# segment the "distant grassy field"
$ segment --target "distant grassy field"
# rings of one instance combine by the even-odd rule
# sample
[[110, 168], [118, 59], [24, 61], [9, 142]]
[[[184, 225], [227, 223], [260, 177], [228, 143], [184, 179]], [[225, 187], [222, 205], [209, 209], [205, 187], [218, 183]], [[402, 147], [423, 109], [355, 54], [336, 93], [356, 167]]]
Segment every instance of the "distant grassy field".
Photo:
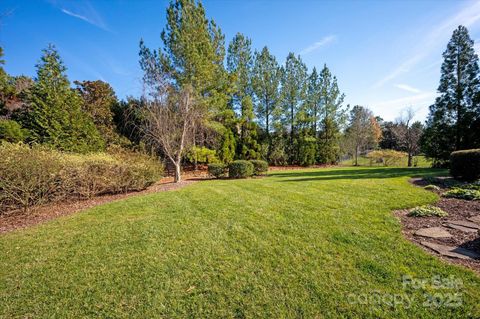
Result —
[[[414, 164], [416, 164], [416, 167], [431, 167], [432, 162], [424, 156], [415, 156], [414, 159]], [[363, 157], [359, 157], [358, 162], [359, 166], [377, 166], [375, 167], [385, 166], [381, 163], [372, 163], [369, 158]], [[400, 161], [395, 165], [393, 166], [398, 167], [407, 167], [407, 165], [408, 161], [406, 157], [405, 159]], [[341, 165], [350, 166], [354, 165], [355, 160], [351, 159], [347, 159], [349, 160], [345, 160], [340, 163]]]
[[[428, 254], [402, 237], [400, 224], [392, 214], [392, 210], [430, 203], [437, 199], [436, 194], [408, 184], [410, 176], [445, 174], [444, 171], [422, 168], [342, 168], [273, 172], [266, 178], [239, 180], [216, 180], [200, 182], [179, 190], [140, 196], [100, 206], [75, 215], [60, 218], [42, 225], [0, 236], [0, 318], [322, 318], [480, 318], [480, 277], [469, 270], [448, 264]], [[455, 287], [437, 286], [435, 281], [461, 283]], [[405, 277], [416, 280], [416, 285], [407, 284]]]

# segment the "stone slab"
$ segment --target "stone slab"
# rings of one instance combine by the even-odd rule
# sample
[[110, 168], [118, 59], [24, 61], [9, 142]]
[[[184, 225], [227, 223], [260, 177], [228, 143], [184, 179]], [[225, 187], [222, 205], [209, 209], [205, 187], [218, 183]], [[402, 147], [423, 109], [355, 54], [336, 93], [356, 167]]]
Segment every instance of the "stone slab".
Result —
[[459, 247], [455, 247], [437, 244], [424, 241], [425, 242], [421, 242], [422, 245], [431, 249], [444, 256], [445, 256], [462, 259], [476, 259], [480, 258], [480, 255], [472, 251]]
[[431, 238], [445, 238], [452, 237], [452, 236], [445, 228], [439, 227], [430, 227], [428, 228], [424, 228], [417, 230], [414, 234], [419, 236]]
[[448, 223], [465, 227], [476, 229], [480, 229], [480, 225], [479, 225], [475, 223], [470, 221], [460, 220], [447, 220]]
[[444, 225], [450, 228], [459, 230], [465, 232], [470, 233], [474, 233], [478, 232], [478, 230], [473, 228], [461, 226], [459, 225], [448, 223]]
[[469, 221], [479, 224], [480, 224], [480, 215], [475, 215], [477, 216], [474, 216], [467, 218]]

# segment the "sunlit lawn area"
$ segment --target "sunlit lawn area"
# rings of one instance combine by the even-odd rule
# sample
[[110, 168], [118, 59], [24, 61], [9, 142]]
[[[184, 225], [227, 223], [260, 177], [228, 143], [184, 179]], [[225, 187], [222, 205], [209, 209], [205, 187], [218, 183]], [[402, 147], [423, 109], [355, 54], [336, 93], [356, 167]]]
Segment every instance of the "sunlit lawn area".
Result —
[[[199, 182], [179, 190], [136, 197], [108, 204], [38, 226], [0, 236], [0, 316], [7, 318], [80, 318], [85, 317], [122, 318], [339, 318], [467, 318], [480, 316], [480, 277], [468, 270], [448, 264], [428, 254], [402, 237], [400, 225], [391, 211], [436, 201], [436, 195], [407, 183], [413, 175], [442, 174], [446, 172], [430, 169], [376, 168], [343, 168], [273, 172], [266, 178], [239, 180], [215, 180]], [[431, 283], [432, 278], [450, 278], [461, 280], [462, 287], [455, 289], [435, 289]], [[425, 287], [403, 286], [403, 275], [429, 280]], [[432, 307], [427, 296], [438, 294], [441, 298], [440, 307]], [[452, 303], [448, 294], [459, 293], [459, 303]], [[382, 296], [380, 301], [364, 301], [364, 296]], [[389, 305], [389, 297], [395, 297], [401, 301], [395, 306]]]
[[[428, 159], [424, 156], [414, 156], [413, 159], [413, 163], [415, 167], [419, 167], [426, 168], [431, 167], [432, 163], [431, 160]], [[383, 163], [376, 163], [372, 161], [369, 158], [362, 156], [358, 158], [358, 165], [361, 166], [384, 166]], [[396, 163], [390, 166], [399, 167], [407, 167], [407, 159], [405, 156], [405, 158]], [[348, 159], [341, 162], [342, 165], [349, 166], [354, 165], [354, 162], [355, 163], [353, 159]]]

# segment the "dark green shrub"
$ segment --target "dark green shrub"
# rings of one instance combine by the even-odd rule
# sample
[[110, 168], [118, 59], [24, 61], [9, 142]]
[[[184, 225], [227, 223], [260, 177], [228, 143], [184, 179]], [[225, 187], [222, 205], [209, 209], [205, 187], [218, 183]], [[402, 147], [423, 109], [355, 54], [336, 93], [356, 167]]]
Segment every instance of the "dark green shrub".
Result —
[[14, 143], [19, 142], [23, 142], [27, 136], [28, 130], [22, 128], [20, 124], [18, 122], [11, 120], [0, 120], [0, 140], [6, 140], [6, 141]]
[[251, 162], [244, 160], [237, 160], [229, 164], [229, 178], [244, 178], [252, 176], [254, 172], [254, 166]]
[[211, 163], [213, 164], [208, 164], [208, 173], [216, 178], [219, 178], [225, 176], [225, 172], [226, 168], [224, 164], [218, 163]]
[[441, 208], [430, 205], [426, 205], [424, 206], [416, 207], [410, 210], [408, 214], [408, 216], [417, 217], [428, 217], [432, 216], [443, 217], [448, 216], [448, 213], [442, 210]]
[[473, 149], [469, 150], [464, 150], [452, 152], [450, 158], [450, 173], [454, 178], [469, 181], [473, 181], [480, 178], [480, 149]]
[[264, 175], [268, 170], [268, 164], [266, 161], [260, 160], [250, 160], [254, 167], [254, 171], [253, 174], [257, 176], [262, 175]]

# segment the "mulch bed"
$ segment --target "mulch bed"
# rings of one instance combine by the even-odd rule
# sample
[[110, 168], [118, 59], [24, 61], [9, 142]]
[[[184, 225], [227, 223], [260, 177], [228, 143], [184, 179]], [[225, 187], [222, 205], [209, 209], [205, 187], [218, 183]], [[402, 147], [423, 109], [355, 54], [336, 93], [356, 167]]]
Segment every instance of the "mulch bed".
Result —
[[51, 203], [41, 206], [33, 208], [27, 211], [13, 211], [0, 214], [0, 234], [31, 226], [51, 220], [58, 217], [73, 214], [95, 206], [139, 195], [173, 190], [181, 188], [197, 181], [206, 179], [206, 174], [203, 172], [194, 173], [183, 176], [184, 180], [178, 183], [173, 183], [173, 177], [165, 177], [157, 183], [141, 191], [118, 194], [100, 196], [84, 200], [74, 200], [58, 203]]
[[[451, 198], [442, 198], [434, 205], [448, 213], [448, 217], [413, 217], [407, 216], [409, 210], [399, 210], [394, 213], [401, 221], [403, 228], [402, 230], [406, 238], [415, 243], [430, 253], [436, 255], [449, 262], [463, 265], [480, 273], [480, 260], [467, 259], [467, 260], [442, 256], [420, 244], [420, 242], [425, 241], [450, 246], [458, 246], [480, 254], [480, 238], [478, 232], [466, 232], [459, 230], [446, 227], [443, 225], [449, 220], [460, 220], [467, 221], [467, 218], [480, 215], [480, 201], [473, 201]], [[420, 228], [443, 227], [453, 236], [448, 238], [427, 238], [413, 234]], [[420, 179], [414, 179], [410, 181], [417, 186], [426, 186], [428, 183]], [[436, 193], [445, 192], [444, 188]]]

